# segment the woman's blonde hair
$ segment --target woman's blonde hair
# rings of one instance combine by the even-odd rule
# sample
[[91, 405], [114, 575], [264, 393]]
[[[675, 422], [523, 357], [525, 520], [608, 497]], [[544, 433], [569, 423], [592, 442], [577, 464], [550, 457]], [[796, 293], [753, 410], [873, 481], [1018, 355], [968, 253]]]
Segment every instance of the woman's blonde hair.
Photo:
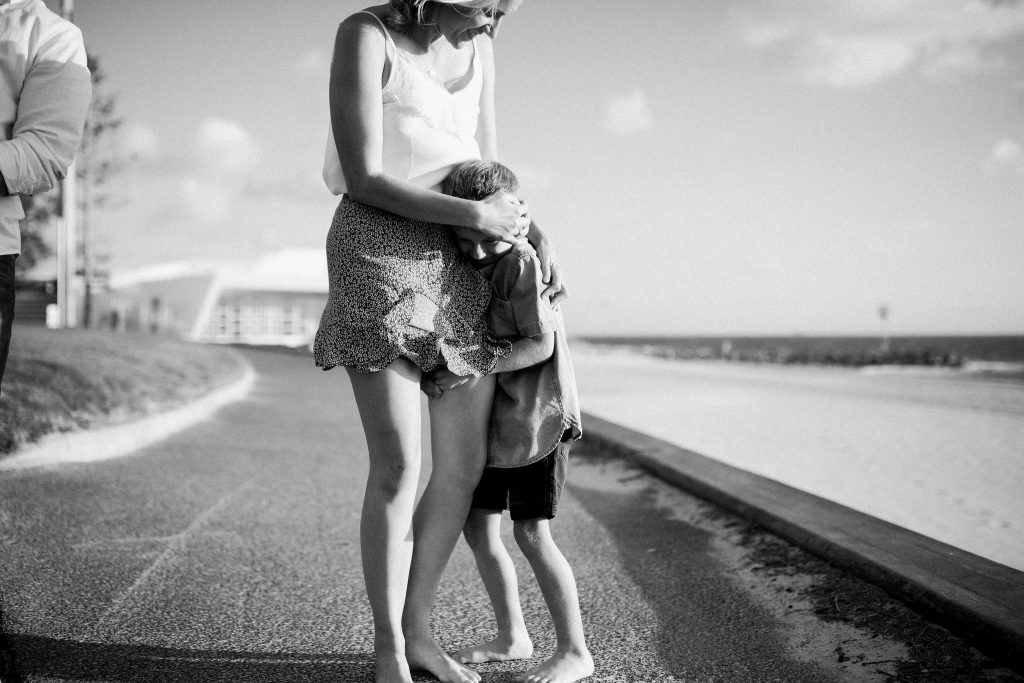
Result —
[[429, 20], [434, 6], [439, 4], [454, 5], [475, 9], [491, 9], [496, 7], [500, 4], [500, 0], [390, 0], [390, 5], [384, 14], [384, 21], [388, 27], [400, 33], [406, 33], [410, 26], [423, 25]]

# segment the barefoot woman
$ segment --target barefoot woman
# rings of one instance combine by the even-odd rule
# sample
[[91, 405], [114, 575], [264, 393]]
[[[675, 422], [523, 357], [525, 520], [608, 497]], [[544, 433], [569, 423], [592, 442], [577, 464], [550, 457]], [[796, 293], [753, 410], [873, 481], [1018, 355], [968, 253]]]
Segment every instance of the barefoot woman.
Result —
[[[521, 240], [531, 225], [524, 205], [505, 194], [474, 202], [440, 194], [438, 186], [454, 164], [473, 158], [495, 159], [492, 39], [503, 17], [516, 11], [523, 0], [394, 0], [348, 17], [338, 29], [330, 85], [332, 130], [340, 163], [340, 174], [325, 173], [334, 191], [344, 194], [326, 240], [331, 292], [315, 342], [315, 359], [320, 367], [344, 366], [348, 371], [368, 446], [370, 466], [361, 519], [361, 544], [365, 583], [374, 618], [377, 681], [410, 683], [410, 669], [426, 669], [446, 683], [475, 683], [480, 677], [445, 654], [430, 635], [429, 618], [440, 577], [467, 516], [471, 495], [481, 473], [494, 383], [487, 374], [504, 348], [488, 334], [483, 318], [490, 296], [488, 284], [459, 258], [442, 225], [461, 225], [503, 242]], [[430, 403], [433, 472], [414, 516], [413, 508], [420, 463], [420, 374], [442, 364], [471, 379], [460, 389]], [[546, 239], [536, 228], [531, 233], [556, 291], [561, 290]]]

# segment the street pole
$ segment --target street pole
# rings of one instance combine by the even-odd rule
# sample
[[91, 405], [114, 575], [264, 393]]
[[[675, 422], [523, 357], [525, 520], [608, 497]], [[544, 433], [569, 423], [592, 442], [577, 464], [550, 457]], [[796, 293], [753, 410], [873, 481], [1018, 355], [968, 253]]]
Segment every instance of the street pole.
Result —
[[[77, 298], [75, 289], [77, 240], [76, 229], [76, 171], [73, 162], [61, 184], [61, 216], [58, 221], [57, 258], [58, 265], [57, 279], [59, 319], [59, 328], [74, 328], [77, 324]], [[73, 22], [74, 10], [74, 0], [61, 0], [61, 16], [65, 19]]]

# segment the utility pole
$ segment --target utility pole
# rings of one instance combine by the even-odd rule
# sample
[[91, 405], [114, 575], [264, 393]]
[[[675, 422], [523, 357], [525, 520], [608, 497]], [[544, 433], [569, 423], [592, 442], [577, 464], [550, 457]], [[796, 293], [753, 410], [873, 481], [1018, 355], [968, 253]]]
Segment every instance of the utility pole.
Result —
[[878, 315], [881, 321], [882, 335], [880, 350], [883, 356], [888, 354], [891, 349], [891, 342], [887, 324], [891, 311], [889, 304], [883, 302], [878, 307]]
[[[77, 298], [75, 289], [77, 240], [76, 229], [76, 172], [73, 162], [61, 184], [61, 196], [62, 200], [61, 215], [58, 220], [57, 257], [57, 275], [59, 328], [72, 328], [77, 326]], [[61, 0], [61, 17], [73, 23], [74, 11], [74, 0]]]

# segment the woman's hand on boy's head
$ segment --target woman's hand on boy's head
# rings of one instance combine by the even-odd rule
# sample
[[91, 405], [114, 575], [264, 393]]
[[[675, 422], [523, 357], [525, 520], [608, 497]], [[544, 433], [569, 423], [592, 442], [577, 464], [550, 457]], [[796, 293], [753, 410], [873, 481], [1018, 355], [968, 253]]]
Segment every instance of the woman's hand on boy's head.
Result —
[[475, 228], [489, 238], [513, 244], [525, 243], [530, 224], [528, 209], [525, 204], [514, 195], [506, 192], [498, 192], [480, 201], [480, 205], [483, 210], [480, 222]]

